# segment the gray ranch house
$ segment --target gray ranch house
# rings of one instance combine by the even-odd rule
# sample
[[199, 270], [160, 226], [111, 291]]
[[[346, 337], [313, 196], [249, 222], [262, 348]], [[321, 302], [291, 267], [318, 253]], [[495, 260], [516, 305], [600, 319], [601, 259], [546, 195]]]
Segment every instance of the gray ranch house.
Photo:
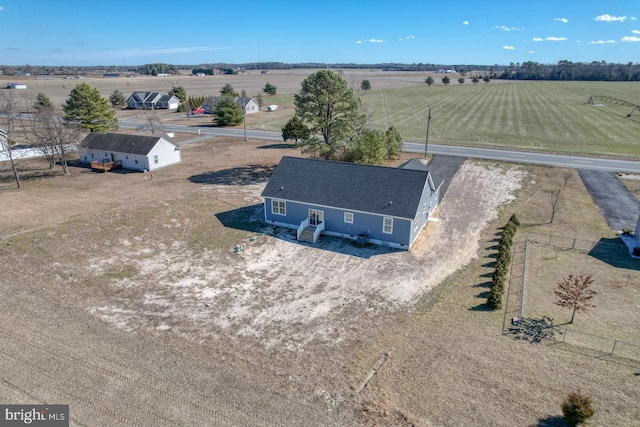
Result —
[[181, 153], [179, 147], [165, 138], [157, 136], [146, 136], [111, 133], [89, 133], [80, 144], [80, 161], [87, 163], [97, 162], [99, 163], [118, 162], [123, 168], [142, 171], [151, 171], [181, 162]]
[[177, 109], [180, 103], [180, 99], [173, 95], [164, 94], [157, 92], [134, 92], [127, 100], [127, 108], [132, 109]]
[[438, 204], [442, 180], [432, 174], [420, 160], [414, 158], [397, 168], [284, 156], [278, 165], [261, 195], [264, 200], [264, 219], [267, 224], [296, 229], [298, 240], [316, 242], [320, 234], [348, 238], [362, 243], [367, 242], [402, 249], [409, 250]]

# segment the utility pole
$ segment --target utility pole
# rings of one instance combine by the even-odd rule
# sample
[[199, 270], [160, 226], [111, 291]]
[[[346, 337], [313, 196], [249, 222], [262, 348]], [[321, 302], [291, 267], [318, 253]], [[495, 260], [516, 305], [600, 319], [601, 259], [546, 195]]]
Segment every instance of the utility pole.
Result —
[[424, 156], [426, 159], [427, 155], [427, 152], [429, 136], [430, 121], [432, 116], [431, 115], [431, 106], [429, 109], [428, 116], [428, 120], [426, 133], [425, 150]]
[[243, 117], [244, 135], [244, 140], [247, 141], [248, 141], [247, 135], [246, 124], [246, 98], [244, 97], [242, 98], [243, 110]]

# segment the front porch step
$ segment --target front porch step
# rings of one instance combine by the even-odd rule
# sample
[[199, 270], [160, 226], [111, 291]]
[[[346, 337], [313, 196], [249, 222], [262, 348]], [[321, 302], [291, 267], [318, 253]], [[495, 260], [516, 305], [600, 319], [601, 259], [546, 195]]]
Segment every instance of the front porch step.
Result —
[[300, 241], [308, 242], [310, 243], [314, 243], [314, 234], [316, 227], [314, 226], [308, 226], [303, 230], [298, 239]]

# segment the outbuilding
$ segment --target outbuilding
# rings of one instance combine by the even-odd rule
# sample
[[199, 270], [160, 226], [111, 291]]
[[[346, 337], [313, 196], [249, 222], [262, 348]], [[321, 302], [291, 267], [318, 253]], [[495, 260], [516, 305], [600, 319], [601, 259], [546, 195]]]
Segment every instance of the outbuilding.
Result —
[[113, 133], [89, 133], [80, 144], [80, 160], [85, 163], [98, 162], [102, 163], [111, 162], [120, 162], [123, 168], [142, 171], [151, 171], [182, 162], [179, 146], [163, 137], [155, 136], [144, 136]]
[[343, 237], [363, 243], [367, 242], [409, 250], [437, 206], [442, 181], [431, 173], [425, 165], [416, 158], [397, 168], [284, 156], [271, 177], [262, 194], [264, 201], [264, 219], [267, 224], [296, 229], [298, 240], [316, 242], [321, 234]]

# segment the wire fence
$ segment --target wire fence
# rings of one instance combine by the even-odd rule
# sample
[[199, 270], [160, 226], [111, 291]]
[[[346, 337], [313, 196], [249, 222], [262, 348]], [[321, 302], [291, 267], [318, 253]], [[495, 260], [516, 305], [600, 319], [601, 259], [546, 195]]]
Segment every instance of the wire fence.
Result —
[[640, 344], [630, 342], [614, 338], [597, 335], [553, 324], [552, 319], [544, 317], [538, 319], [524, 318], [527, 259], [527, 246], [532, 243], [550, 246], [556, 250], [575, 251], [592, 254], [596, 254], [601, 251], [608, 251], [614, 246], [618, 247], [621, 245], [573, 238], [535, 233], [528, 233], [524, 240], [513, 244], [512, 262], [506, 299], [504, 303], [505, 308], [502, 331], [503, 335], [511, 335], [518, 339], [549, 344], [571, 351], [634, 367], [640, 369]]

